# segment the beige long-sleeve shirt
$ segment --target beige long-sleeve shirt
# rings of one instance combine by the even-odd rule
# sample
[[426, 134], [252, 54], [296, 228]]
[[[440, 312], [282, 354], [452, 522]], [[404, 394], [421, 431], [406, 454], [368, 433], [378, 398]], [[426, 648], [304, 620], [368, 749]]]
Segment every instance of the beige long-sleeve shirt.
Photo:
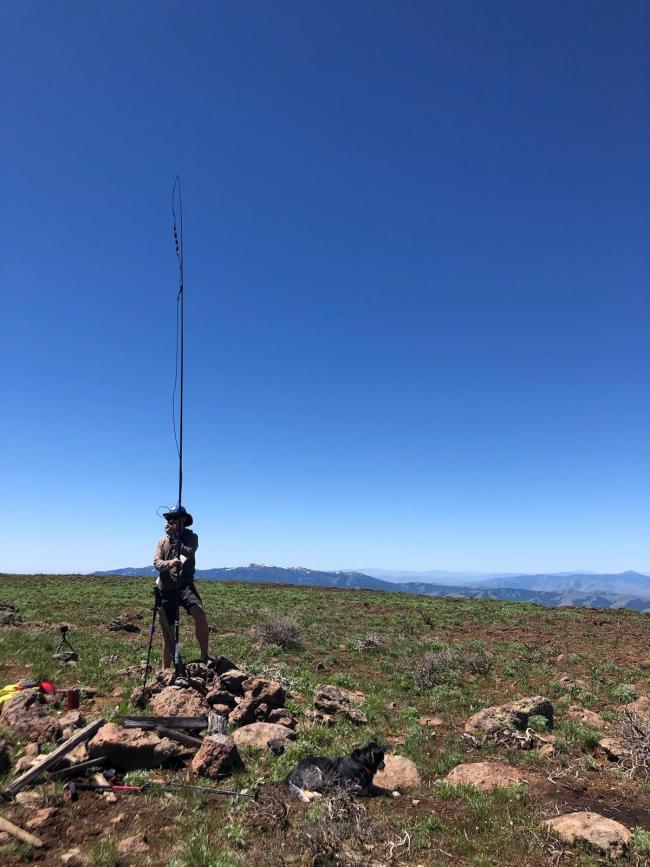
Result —
[[[198, 548], [198, 536], [188, 528], [182, 532], [180, 551], [176, 553], [177, 538], [165, 536], [158, 541], [153, 560], [154, 567], [159, 571], [163, 591], [175, 589], [178, 581], [179, 586], [185, 586], [193, 581], [195, 570], [195, 554]], [[172, 562], [180, 555], [187, 558], [180, 569], [173, 567]]]

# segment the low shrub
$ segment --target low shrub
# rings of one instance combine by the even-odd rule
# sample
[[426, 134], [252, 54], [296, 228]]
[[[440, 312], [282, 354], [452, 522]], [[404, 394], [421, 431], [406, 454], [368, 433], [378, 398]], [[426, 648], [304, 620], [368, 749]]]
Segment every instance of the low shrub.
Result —
[[277, 615], [268, 615], [263, 621], [253, 627], [253, 635], [261, 646], [265, 647], [272, 644], [285, 648], [297, 644], [301, 636], [301, 629], [298, 623], [291, 619]]

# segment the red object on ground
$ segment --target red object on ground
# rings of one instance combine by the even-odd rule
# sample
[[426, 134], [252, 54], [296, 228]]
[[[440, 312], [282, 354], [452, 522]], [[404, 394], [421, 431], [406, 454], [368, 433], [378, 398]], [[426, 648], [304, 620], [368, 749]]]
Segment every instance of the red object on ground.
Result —
[[55, 685], [51, 682], [47, 681], [43, 681], [38, 684], [40, 691], [52, 695], [56, 695], [56, 689]]

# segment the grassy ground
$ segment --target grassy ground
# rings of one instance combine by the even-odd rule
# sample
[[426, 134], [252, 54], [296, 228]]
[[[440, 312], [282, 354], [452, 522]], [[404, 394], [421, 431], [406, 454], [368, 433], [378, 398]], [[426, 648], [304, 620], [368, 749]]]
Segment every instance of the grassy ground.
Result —
[[[610, 766], [598, 748], [595, 732], [566, 718], [570, 703], [610, 715], [615, 707], [649, 691], [650, 649], [646, 616], [629, 610], [556, 609], [487, 600], [425, 598], [398, 594], [227, 583], [198, 582], [212, 630], [211, 652], [225, 654], [252, 673], [267, 673], [284, 682], [294, 695], [287, 703], [299, 717], [311, 707], [316, 683], [332, 683], [364, 692], [368, 726], [358, 727], [342, 721], [330, 729], [302, 721], [297, 742], [281, 758], [250, 752], [244, 756], [246, 769], [233, 781], [237, 787], [263, 784], [259, 803], [167, 794], [125, 795], [113, 807], [92, 793], [70, 805], [57, 793], [47, 795], [60, 810], [47, 842], [57, 841], [37, 863], [57, 864], [64, 850], [78, 844], [95, 865], [116, 865], [116, 844], [121, 838], [146, 829], [152, 851], [131, 863], [202, 867], [215, 865], [348, 864], [586, 865], [607, 863], [589, 851], [566, 851], [541, 828], [541, 820], [574, 809], [591, 809], [617, 819], [635, 831], [633, 848], [621, 864], [650, 864], [650, 785], [641, 778], [632, 781]], [[27, 676], [51, 679], [61, 688], [85, 684], [99, 689], [100, 697], [82, 707], [89, 719], [100, 712], [107, 720], [134, 711], [128, 697], [138, 680], [119, 677], [117, 670], [145, 660], [152, 601], [151, 582], [147, 579], [71, 576], [0, 576], [0, 601], [13, 601], [26, 624], [0, 629], [0, 685]], [[420, 790], [397, 799], [335, 800], [307, 806], [287, 799], [280, 781], [297, 760], [310, 752], [340, 754], [376, 736], [416, 762], [424, 783]], [[480, 708], [530, 695], [546, 695], [554, 702], [558, 754], [545, 760], [536, 752], [503, 747], [474, 747], [461, 736], [465, 719]], [[484, 796], [469, 788], [449, 786], [440, 780], [455, 764], [492, 757], [524, 768], [531, 784]], [[300, 640], [286, 649], [272, 644], [260, 650], [251, 629], [269, 614], [288, 616], [300, 625]], [[81, 659], [75, 666], [59, 666], [51, 658], [59, 643], [58, 625], [66, 622]], [[104, 624], [125, 611], [142, 614], [140, 634], [108, 632]], [[0, 844], [0, 862], [11, 864], [26, 863], [30, 852], [14, 843]], [[190, 626], [183, 624], [184, 653], [190, 658], [198, 653]], [[586, 687], [567, 690], [558, 679], [565, 672], [586, 682]], [[444, 720], [433, 732], [418, 720], [434, 713]], [[26, 816], [15, 806], [1, 811], [19, 822]], [[154, 663], [160, 664], [160, 646], [155, 646]], [[16, 757], [22, 745], [13, 742]]]

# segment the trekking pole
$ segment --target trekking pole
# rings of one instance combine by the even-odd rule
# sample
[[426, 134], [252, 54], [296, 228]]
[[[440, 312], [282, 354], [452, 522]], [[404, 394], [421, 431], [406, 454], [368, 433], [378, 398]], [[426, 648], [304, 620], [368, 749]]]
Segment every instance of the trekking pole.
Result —
[[148, 789], [155, 788], [164, 790], [175, 789], [189, 790], [208, 795], [216, 795], [236, 797], [246, 797], [257, 801], [259, 793], [256, 789], [252, 794], [246, 791], [236, 791], [175, 783], [155, 782], [148, 782], [142, 785], [107, 784], [91, 783], [81, 783], [71, 782], [67, 788], [69, 800], [76, 800], [78, 791], [119, 792], [131, 792], [142, 793]]
[[155, 624], [158, 608], [161, 601], [159, 594], [158, 587], [154, 585], [154, 603], [152, 617], [152, 621], [150, 629], [150, 634], [147, 657], [142, 687], [141, 705], [144, 705], [145, 701], [145, 693], [149, 670], [152, 647], [155, 630]]

